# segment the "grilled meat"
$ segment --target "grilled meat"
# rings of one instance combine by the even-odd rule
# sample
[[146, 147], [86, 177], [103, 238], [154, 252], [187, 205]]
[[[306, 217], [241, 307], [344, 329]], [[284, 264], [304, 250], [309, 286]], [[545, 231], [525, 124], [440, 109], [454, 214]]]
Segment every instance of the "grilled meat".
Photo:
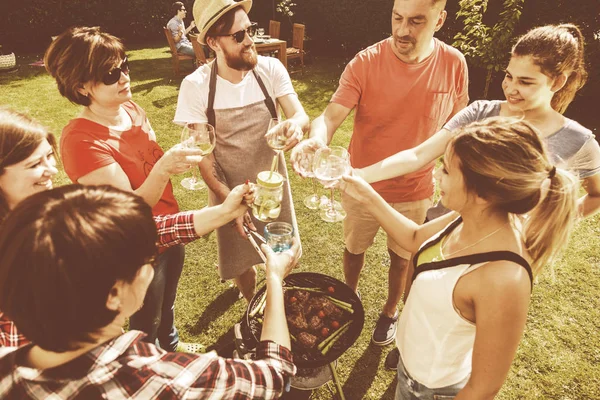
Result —
[[311, 317], [308, 323], [309, 329], [314, 332], [318, 331], [324, 326], [323, 322], [317, 315]]
[[334, 320], [340, 320], [343, 315], [343, 311], [333, 304], [331, 301], [327, 300], [325, 304], [323, 306], [323, 312], [330, 318]]
[[308, 327], [308, 325], [304, 314], [300, 312], [301, 313], [293, 313], [287, 314], [287, 320], [290, 325], [294, 328], [298, 329], [299, 330], [306, 330]]
[[307, 332], [300, 332], [298, 335], [298, 340], [303, 347], [308, 348], [313, 348], [315, 345], [318, 337]]
[[305, 303], [304, 310], [306, 315], [317, 313], [319, 311], [323, 309], [324, 303], [330, 301], [325, 298], [325, 297], [317, 295], [312, 297]]
[[286, 315], [295, 314], [304, 314], [304, 309], [303, 305], [298, 302], [293, 302], [295, 303], [289, 303], [285, 305]]

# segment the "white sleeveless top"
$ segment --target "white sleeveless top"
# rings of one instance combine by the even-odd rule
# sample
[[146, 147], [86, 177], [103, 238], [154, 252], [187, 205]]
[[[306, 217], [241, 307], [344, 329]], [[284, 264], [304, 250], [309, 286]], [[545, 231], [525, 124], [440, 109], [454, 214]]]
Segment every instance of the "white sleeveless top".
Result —
[[[492, 252], [421, 264], [417, 269], [427, 267], [436, 268], [436, 264], [446, 264], [440, 269], [424, 270], [418, 274], [412, 284], [409, 296], [399, 319], [396, 340], [405, 368], [412, 378], [429, 388], [435, 389], [455, 384], [463, 380], [472, 372], [472, 355], [476, 329], [475, 324], [463, 318], [454, 307], [453, 298], [454, 289], [460, 277], [492, 260], [505, 259], [506, 253], [513, 256], [508, 258], [512, 261], [519, 257], [529, 267], [526, 261], [514, 253], [504, 252]], [[421, 251], [428, 245], [439, 240], [463, 221], [458, 219], [421, 247]], [[473, 263], [476, 258], [484, 258], [488, 255], [493, 255], [492, 259]], [[418, 254], [413, 258], [418, 259]]]

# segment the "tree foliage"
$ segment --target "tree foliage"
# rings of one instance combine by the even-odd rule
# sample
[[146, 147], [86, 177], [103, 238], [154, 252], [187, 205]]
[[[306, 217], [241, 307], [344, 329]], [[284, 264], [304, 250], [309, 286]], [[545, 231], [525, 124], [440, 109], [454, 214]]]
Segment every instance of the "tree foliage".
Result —
[[472, 64], [483, 68], [487, 70], [486, 82], [484, 92], [484, 98], [487, 95], [493, 72], [498, 71], [506, 65], [508, 61], [510, 49], [515, 39], [514, 33], [522, 12], [524, 0], [505, 0], [497, 22], [491, 27], [484, 22], [484, 17], [487, 10], [488, 0], [461, 0], [459, 3], [460, 9], [457, 14], [457, 19], [462, 19], [465, 27], [455, 35], [453, 46], [461, 50], [466, 57], [471, 59]]

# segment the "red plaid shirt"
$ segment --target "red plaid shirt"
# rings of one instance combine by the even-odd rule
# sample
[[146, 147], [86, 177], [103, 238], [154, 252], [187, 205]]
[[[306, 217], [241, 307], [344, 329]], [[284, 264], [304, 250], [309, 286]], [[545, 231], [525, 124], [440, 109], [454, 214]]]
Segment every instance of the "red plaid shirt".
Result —
[[174, 214], [155, 216], [154, 217], [158, 233], [158, 247], [168, 247], [180, 244], [186, 244], [200, 237], [196, 233], [194, 226], [193, 215], [194, 211], [187, 211]]
[[23, 335], [18, 332], [16, 327], [13, 322], [9, 319], [0, 311], [0, 347], [18, 347], [30, 343]]
[[213, 352], [206, 354], [168, 353], [140, 340], [146, 335], [138, 331], [130, 331], [61, 366], [45, 370], [37, 370], [20, 365], [31, 345], [16, 349], [0, 348], [0, 399], [43, 399], [80, 400], [109, 399], [114, 400], [137, 399], [270, 399], [279, 398], [283, 391], [285, 380], [296, 373], [290, 350], [271, 342], [261, 342], [257, 348], [257, 360], [253, 361], [225, 359], [218, 356]]

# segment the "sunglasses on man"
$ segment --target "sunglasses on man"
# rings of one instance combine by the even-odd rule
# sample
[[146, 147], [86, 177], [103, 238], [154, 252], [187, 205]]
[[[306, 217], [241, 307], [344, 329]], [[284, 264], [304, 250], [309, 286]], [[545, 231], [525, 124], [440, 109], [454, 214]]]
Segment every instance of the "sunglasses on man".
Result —
[[105, 85], [111, 85], [119, 81], [122, 73], [129, 75], [129, 70], [130, 72], [127, 55], [118, 68], [114, 68], [103, 76], [102, 81]]
[[233, 37], [238, 44], [243, 42], [247, 33], [250, 38], [253, 38], [255, 35], [258, 28], [258, 24], [256, 23], [252, 23], [248, 28], [244, 29], [241, 30], [231, 34], [218, 34], [214, 36], [220, 36], [222, 37], [229, 36]]

